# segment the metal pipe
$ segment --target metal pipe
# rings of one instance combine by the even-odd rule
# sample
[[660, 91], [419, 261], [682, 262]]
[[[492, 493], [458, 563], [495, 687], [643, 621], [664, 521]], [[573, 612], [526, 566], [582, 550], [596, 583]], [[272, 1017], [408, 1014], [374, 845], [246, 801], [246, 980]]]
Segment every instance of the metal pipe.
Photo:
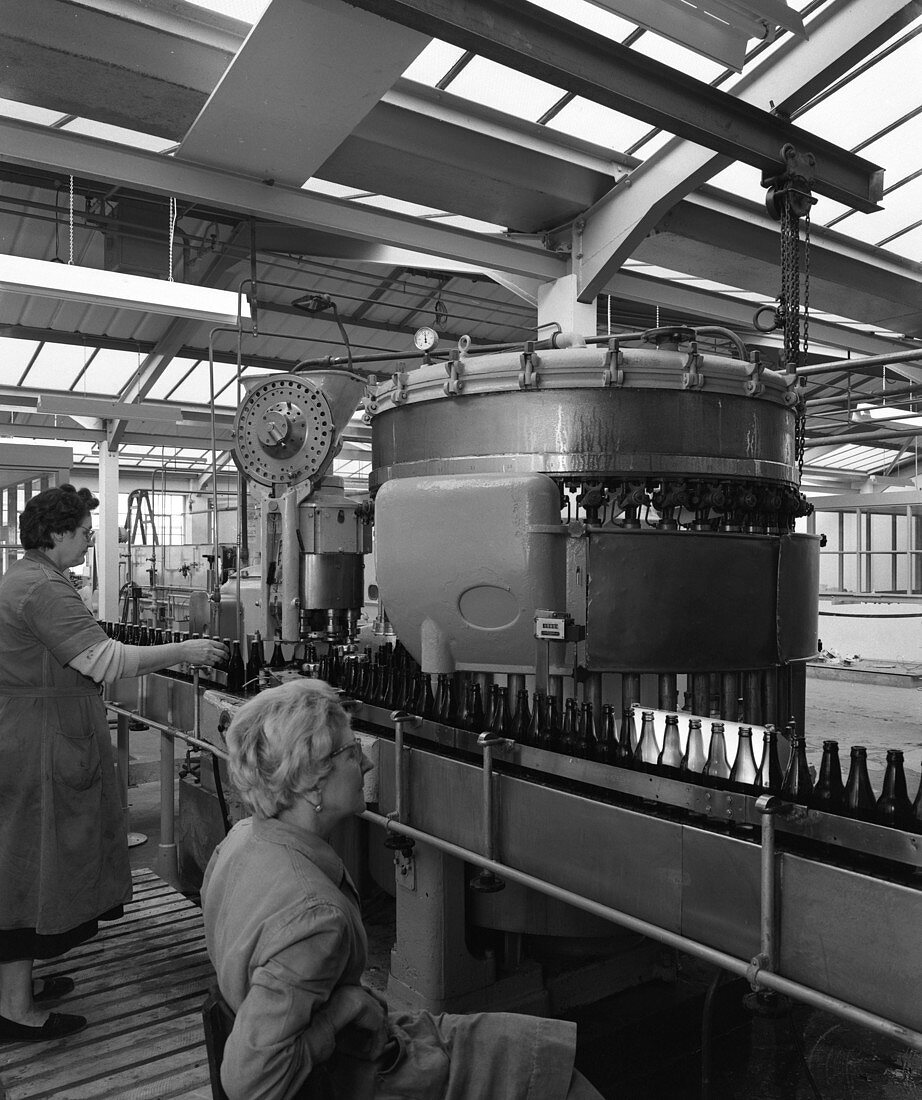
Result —
[[127, 719], [136, 718], [143, 721], [148, 726], [158, 730], [165, 735], [172, 738], [178, 738], [185, 742], [207, 751], [226, 761], [230, 758], [225, 751], [202, 739], [164, 724], [142, 716], [136, 712], [122, 708], [112, 703], [106, 703], [108, 709], [119, 715], [124, 715]]
[[757, 986], [769, 988], [822, 1010], [827, 1011], [922, 1051], [922, 1034], [836, 998], [812, 989], [741, 959], [547, 882], [508, 866], [485, 858], [477, 853], [367, 810], [358, 815], [366, 820], [387, 830], [433, 846], [451, 856], [476, 865], [504, 878], [660, 942], [745, 978]]
[[807, 436], [805, 441], [808, 445], [819, 446], [830, 444], [876, 442], [922, 435], [922, 427], [904, 429], [896, 428], [877, 432], [845, 433], [834, 435], [813, 435]]
[[395, 728], [394, 754], [395, 762], [394, 776], [395, 788], [395, 809], [392, 816], [395, 821], [402, 822], [406, 813], [405, 800], [404, 767], [404, 735], [406, 726], [414, 727], [422, 723], [420, 718], [402, 711], [393, 711], [390, 716]]
[[240, 295], [238, 290], [238, 326], [216, 326], [209, 332], [208, 351], [209, 355], [210, 425], [213, 525], [213, 555], [212, 601], [210, 621], [210, 632], [212, 636], [219, 633], [221, 592], [220, 591], [220, 562], [219, 537], [218, 499], [215, 388], [214, 377], [214, 339], [218, 332], [234, 332], [238, 339], [238, 356], [241, 336]]
[[739, 717], [738, 713], [739, 687], [739, 674], [732, 672], [722, 672], [721, 677], [721, 713], [723, 718], [728, 721], [737, 721]]
[[830, 361], [798, 367], [795, 372], [799, 376], [805, 376], [840, 371], [847, 371], [868, 367], [903, 362], [918, 362], [922, 365], [922, 346], [918, 349], [912, 349], [873, 356], [843, 360]]
[[641, 678], [639, 673], [626, 672], [622, 674], [622, 712], [637, 704], [639, 705], [641, 701], [640, 695], [641, 691]]
[[775, 901], [776, 875], [775, 868], [775, 814], [783, 812], [785, 807], [777, 796], [763, 795], [756, 800], [756, 809], [761, 815], [760, 908], [760, 949], [761, 965], [772, 971], [776, 970]]
[[663, 673], [658, 675], [658, 705], [660, 709], [670, 712], [677, 711], [678, 690], [676, 673]]
[[757, 670], [743, 672], [743, 687], [745, 720], [752, 725], [763, 725], [762, 689], [761, 680], [761, 673]]

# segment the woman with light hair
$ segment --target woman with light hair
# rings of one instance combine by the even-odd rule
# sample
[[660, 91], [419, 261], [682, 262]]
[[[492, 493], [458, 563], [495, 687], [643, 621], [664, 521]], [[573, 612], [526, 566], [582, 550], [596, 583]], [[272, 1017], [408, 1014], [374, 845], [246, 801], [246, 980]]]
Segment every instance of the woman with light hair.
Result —
[[202, 894], [207, 943], [222, 995], [236, 1016], [221, 1066], [221, 1081], [230, 1100], [280, 1100], [343, 1097], [356, 1100], [601, 1100], [600, 1095], [573, 1067], [576, 1035], [574, 1023], [508, 1013], [449, 1015], [389, 1013], [381, 997], [361, 984], [368, 947], [355, 886], [327, 839], [336, 825], [364, 809], [364, 775], [372, 768], [332, 687], [318, 680], [295, 680], [263, 692], [240, 708], [227, 732], [230, 777], [254, 815], [238, 823], [216, 850], [206, 870]]

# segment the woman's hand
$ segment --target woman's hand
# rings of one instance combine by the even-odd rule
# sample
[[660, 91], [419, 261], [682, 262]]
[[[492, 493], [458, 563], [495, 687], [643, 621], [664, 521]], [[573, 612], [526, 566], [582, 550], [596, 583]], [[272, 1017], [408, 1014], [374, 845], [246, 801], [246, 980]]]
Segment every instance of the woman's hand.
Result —
[[188, 639], [179, 643], [183, 661], [191, 665], [213, 666], [229, 659], [229, 654], [227, 648], [222, 642], [209, 638]]

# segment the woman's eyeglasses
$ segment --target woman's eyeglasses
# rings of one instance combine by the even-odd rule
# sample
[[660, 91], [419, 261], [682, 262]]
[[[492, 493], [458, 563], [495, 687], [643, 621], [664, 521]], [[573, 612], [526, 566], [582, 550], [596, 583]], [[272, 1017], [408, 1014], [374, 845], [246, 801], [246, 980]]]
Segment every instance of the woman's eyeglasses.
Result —
[[329, 754], [329, 760], [345, 753], [350, 753], [353, 760], [357, 762], [361, 761], [363, 753], [363, 748], [362, 743], [357, 737], [353, 742], [342, 747]]
[[92, 541], [95, 537], [95, 532], [92, 526], [80, 526], [78, 529], [83, 532], [84, 535], [87, 542]]

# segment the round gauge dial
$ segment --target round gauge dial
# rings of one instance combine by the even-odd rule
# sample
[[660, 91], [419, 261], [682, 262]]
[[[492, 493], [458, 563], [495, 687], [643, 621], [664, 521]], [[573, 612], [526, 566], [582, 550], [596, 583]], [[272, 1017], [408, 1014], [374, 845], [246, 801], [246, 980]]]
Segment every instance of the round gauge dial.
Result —
[[430, 327], [422, 327], [417, 330], [414, 335], [414, 345], [421, 351], [429, 351], [435, 348], [439, 341], [439, 336], [436, 330]]

